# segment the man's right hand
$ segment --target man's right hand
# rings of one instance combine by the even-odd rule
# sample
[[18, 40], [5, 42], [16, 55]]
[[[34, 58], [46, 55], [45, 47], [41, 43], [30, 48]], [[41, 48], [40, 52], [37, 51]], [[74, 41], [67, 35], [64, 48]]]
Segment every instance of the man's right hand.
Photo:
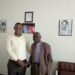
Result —
[[18, 59], [16, 62], [19, 66], [24, 67], [25, 67], [25, 66], [24, 62]]

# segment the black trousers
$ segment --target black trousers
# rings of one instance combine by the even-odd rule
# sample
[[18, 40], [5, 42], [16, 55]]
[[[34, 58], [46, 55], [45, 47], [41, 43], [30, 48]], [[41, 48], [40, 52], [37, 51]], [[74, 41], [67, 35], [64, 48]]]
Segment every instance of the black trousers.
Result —
[[34, 62], [33, 67], [31, 67], [31, 75], [41, 75], [39, 74], [40, 70], [39, 72], [39, 66], [41, 65], [37, 64], [35, 64]]
[[[26, 69], [26, 68], [25, 66], [22, 70], [21, 68], [15, 61], [11, 60], [9, 60], [7, 65], [8, 69], [8, 75], [25, 75]], [[27, 61], [25, 60], [22, 62], [27, 63]]]

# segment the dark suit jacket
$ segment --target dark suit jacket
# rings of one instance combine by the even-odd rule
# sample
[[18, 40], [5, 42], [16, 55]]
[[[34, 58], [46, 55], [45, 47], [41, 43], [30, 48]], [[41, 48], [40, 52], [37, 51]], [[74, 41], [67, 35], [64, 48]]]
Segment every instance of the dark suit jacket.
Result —
[[[51, 75], [52, 62], [53, 62], [51, 54], [51, 49], [50, 45], [46, 44], [48, 43], [42, 42], [41, 50], [40, 63], [39, 74], [42, 75], [47, 75], [45, 74], [50, 75]], [[34, 65], [33, 67], [34, 57], [34, 53], [36, 52], [34, 52], [36, 45], [34, 42], [31, 47], [31, 56], [29, 61], [31, 65], [31, 70], [31, 75], [35, 73], [32, 73], [33, 72], [35, 71], [33, 71]]]

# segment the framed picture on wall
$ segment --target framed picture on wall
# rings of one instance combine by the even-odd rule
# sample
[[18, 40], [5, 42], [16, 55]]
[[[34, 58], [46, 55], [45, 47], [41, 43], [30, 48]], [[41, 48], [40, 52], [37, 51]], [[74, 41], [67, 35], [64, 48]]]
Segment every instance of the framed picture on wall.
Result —
[[71, 19], [62, 19], [60, 20], [59, 21], [59, 33], [58, 31], [59, 36], [72, 36], [72, 26], [73, 20]]
[[25, 22], [33, 22], [33, 12], [31, 11], [27, 12], [25, 12]]
[[7, 25], [6, 27], [7, 23], [7, 20], [0, 20], [0, 33], [5, 33], [7, 28]]
[[25, 23], [21, 24], [23, 25], [23, 33], [34, 33], [35, 31], [35, 23]]

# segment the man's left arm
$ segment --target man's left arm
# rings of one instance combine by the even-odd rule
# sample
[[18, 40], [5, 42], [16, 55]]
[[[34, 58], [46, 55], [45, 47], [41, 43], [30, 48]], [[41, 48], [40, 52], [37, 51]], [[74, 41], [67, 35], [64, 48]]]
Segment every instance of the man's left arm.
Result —
[[51, 46], [47, 44], [46, 47], [46, 59], [48, 64], [51, 63], [51, 65], [53, 61], [52, 57]]
[[46, 66], [47, 70], [46, 68], [47, 73], [46, 71], [47, 75], [51, 75], [52, 69], [52, 65], [53, 61], [52, 56], [51, 49], [50, 45], [47, 44], [46, 47]]

